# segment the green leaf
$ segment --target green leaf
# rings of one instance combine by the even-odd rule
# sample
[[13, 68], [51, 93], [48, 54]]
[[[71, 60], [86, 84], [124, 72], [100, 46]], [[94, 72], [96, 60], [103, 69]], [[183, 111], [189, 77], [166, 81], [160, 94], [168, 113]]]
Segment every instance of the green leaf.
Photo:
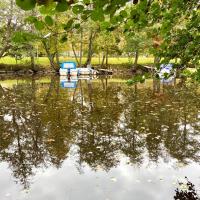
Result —
[[25, 21], [26, 22], [31, 23], [35, 23], [37, 20], [38, 19], [34, 16], [30, 16], [26, 18]]
[[45, 19], [45, 23], [49, 26], [53, 26], [53, 22], [54, 24], [52, 17], [48, 16], [46, 16]]
[[83, 9], [84, 11], [84, 6], [82, 5], [77, 5], [73, 6], [72, 10], [74, 14], [78, 14], [82, 13]]
[[118, 23], [123, 21], [125, 19], [120, 15], [115, 17], [117, 18], [116, 19]]
[[111, 18], [110, 22], [114, 25], [116, 25], [118, 23], [117, 16], [115, 16]]
[[90, 4], [90, 0], [83, 0], [83, 1], [86, 5]]
[[79, 29], [80, 28], [80, 24], [78, 23], [74, 25], [75, 30], [76, 29]]
[[30, 10], [34, 8], [36, 4], [36, 0], [16, 0], [16, 3], [21, 9], [26, 10]]
[[94, 21], [104, 21], [105, 18], [104, 17], [103, 10], [101, 9], [97, 9], [93, 10], [93, 11], [91, 15], [91, 19]]
[[39, 8], [40, 13], [44, 15], [51, 15], [55, 14], [55, 10], [56, 4], [55, 2], [51, 2], [50, 4], [41, 6]]
[[36, 29], [39, 30], [39, 31], [44, 29], [44, 23], [43, 22], [38, 20], [38, 22], [37, 20], [34, 24]]
[[109, 28], [110, 27], [110, 23], [106, 21], [105, 21], [101, 23], [100, 26], [102, 30], [105, 30]]
[[128, 15], [126, 11], [124, 10], [123, 9], [120, 13], [120, 15], [124, 18], [126, 18]]
[[61, 12], [65, 12], [68, 8], [69, 6], [66, 0], [61, 0], [61, 1], [57, 3], [56, 10], [56, 11]]
[[72, 20], [74, 19], [71, 19], [67, 22], [68, 23], [63, 25], [64, 30], [66, 30], [66, 31], [70, 29], [72, 26], [74, 21]]
[[91, 12], [90, 10], [84, 10], [81, 16], [81, 19], [86, 20], [87, 20], [87, 19]]
[[132, 19], [129, 19], [127, 22], [127, 24], [129, 27], [134, 26], [134, 23]]
[[15, 32], [12, 38], [12, 41], [15, 43], [19, 43], [17, 44], [22, 43], [28, 43], [33, 41], [38, 38], [37, 37], [37, 36], [31, 33], [24, 32], [18, 31], [20, 32]]
[[60, 40], [61, 43], [63, 43], [67, 42], [68, 39], [66, 33], [65, 36], [64, 34]]

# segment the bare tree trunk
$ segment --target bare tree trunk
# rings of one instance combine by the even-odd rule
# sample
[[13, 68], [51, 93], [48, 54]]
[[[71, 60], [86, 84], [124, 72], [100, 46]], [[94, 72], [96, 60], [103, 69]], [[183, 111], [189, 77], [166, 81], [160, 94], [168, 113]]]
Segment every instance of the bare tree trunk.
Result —
[[159, 80], [155, 77], [153, 77], [153, 94], [158, 93], [160, 93], [160, 80]]
[[74, 47], [74, 43], [72, 41], [72, 48], [76, 61], [79, 66], [80, 66], [80, 65], [76, 52]]
[[138, 64], [139, 53], [138, 48], [135, 53], [134, 66], [137, 66]]
[[57, 44], [57, 40], [56, 38], [55, 51], [55, 56], [57, 65], [59, 66], [60, 62], [58, 48]]
[[80, 50], [80, 67], [82, 65], [82, 61], [83, 51], [83, 30], [81, 27], [81, 37]]
[[103, 54], [102, 63], [101, 62], [101, 67], [103, 67], [106, 55], [105, 57], [105, 54]]
[[54, 61], [55, 53], [53, 54], [52, 55], [46, 41], [44, 39], [42, 42], [45, 50], [50, 63], [51, 68], [57, 72], [58, 70], [58, 66], [56, 66], [56, 63]]
[[[153, 70], [153, 93], [159, 93], [160, 91], [160, 79], [159, 81], [156, 77], [156, 70]], [[159, 65], [160, 59], [159, 57], [155, 57], [154, 60], [154, 68], [155, 68]]]
[[157, 66], [159, 65], [160, 59], [159, 57], [154, 57], [154, 63], [153, 67], [154, 65], [153, 76], [157, 75], [155, 74]]
[[106, 67], [108, 64], [108, 47], [106, 50]]
[[33, 48], [32, 46], [30, 50], [31, 66], [31, 69], [35, 72], [36, 71], [35, 66], [35, 58]]
[[155, 67], [159, 64], [160, 60], [160, 58], [159, 57], [155, 57], [154, 60], [154, 67]]
[[99, 66], [101, 63], [101, 54], [99, 52]]
[[92, 33], [94, 32], [91, 31], [89, 39], [88, 52], [87, 59], [85, 65], [86, 66], [91, 64], [91, 61], [93, 53], [93, 41], [96, 35], [96, 32]]
[[56, 27], [55, 35], [55, 39], [54, 37], [55, 41], [55, 52], [56, 62], [59, 67], [60, 62], [59, 59], [58, 41], [58, 29], [57, 22], [58, 18], [56, 14], [55, 16], [55, 29]]

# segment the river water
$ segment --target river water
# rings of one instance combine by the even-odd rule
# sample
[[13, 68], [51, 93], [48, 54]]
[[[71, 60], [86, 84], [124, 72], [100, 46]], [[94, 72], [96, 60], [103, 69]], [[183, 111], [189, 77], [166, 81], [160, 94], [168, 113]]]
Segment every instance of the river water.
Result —
[[176, 187], [180, 187], [177, 182], [184, 181], [186, 176], [194, 185], [197, 192], [200, 187], [200, 87], [194, 84], [183, 84], [178, 81], [168, 85], [161, 85], [149, 79], [144, 83], [129, 87], [126, 83], [126, 78], [112, 77], [103, 77], [91, 80], [86, 78], [68, 81], [63, 78], [53, 76], [49, 77], [10, 78], [0, 81], [0, 200], [133, 200], [167, 200], [174, 199]]

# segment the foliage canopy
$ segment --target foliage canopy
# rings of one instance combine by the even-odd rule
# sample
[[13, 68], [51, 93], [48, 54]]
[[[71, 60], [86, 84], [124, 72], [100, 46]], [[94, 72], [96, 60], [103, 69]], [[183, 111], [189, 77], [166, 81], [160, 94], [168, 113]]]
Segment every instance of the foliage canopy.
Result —
[[[164, 62], [169, 62], [173, 59], [179, 59], [181, 64], [198, 63], [200, 58], [200, 33], [199, 35], [200, 27], [200, 4], [199, 0], [162, 0], [164, 1], [156, 0], [112, 0], [114, 1], [106, 0], [16, 0], [17, 5], [24, 10], [31, 10], [37, 7], [40, 13], [45, 18], [37, 17], [29, 17], [28, 20], [35, 25], [35, 28], [39, 31], [43, 30], [46, 25], [50, 27], [53, 26], [55, 18], [53, 17], [64, 12], [69, 12], [74, 15], [67, 22], [60, 24], [66, 32], [73, 28], [79, 29], [84, 21], [92, 20], [99, 23], [101, 30], [112, 31], [119, 27], [123, 27], [123, 32], [134, 35], [135, 32], [139, 33], [145, 30], [148, 35], [148, 37], [152, 39], [153, 45], [150, 52], [156, 57], [158, 57]], [[65, 41], [67, 37], [63, 36], [64, 40]]]

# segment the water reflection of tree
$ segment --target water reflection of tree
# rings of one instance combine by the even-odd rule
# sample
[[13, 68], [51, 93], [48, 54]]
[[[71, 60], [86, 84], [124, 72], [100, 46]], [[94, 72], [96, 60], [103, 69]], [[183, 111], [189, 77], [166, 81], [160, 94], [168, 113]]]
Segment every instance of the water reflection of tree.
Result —
[[[79, 153], [79, 163], [86, 163], [90, 166], [95, 169], [99, 167], [108, 170], [113, 167], [117, 165], [118, 161], [117, 157], [117, 153], [119, 149], [119, 146], [116, 140], [117, 138], [117, 134], [115, 131], [116, 123], [117, 125], [121, 112], [122, 114], [122, 105], [118, 101], [117, 95], [122, 88], [113, 88], [106, 85], [105, 84], [103, 89], [98, 86], [92, 90], [92, 97], [94, 100], [93, 105], [94, 105], [92, 110], [88, 109], [87, 107], [83, 107], [80, 113], [80, 118], [76, 118], [76, 125], [75, 129], [77, 132], [77, 144], [79, 148], [78, 155]], [[89, 98], [91, 99], [91, 95]]]
[[[128, 131], [132, 130], [138, 133], [137, 135], [142, 135], [146, 137], [144, 147], [146, 147], [148, 151], [150, 159], [154, 161], [158, 160], [159, 156], [162, 157], [166, 156], [166, 153], [180, 161], [185, 163], [189, 160], [193, 160], [198, 161], [199, 141], [194, 136], [199, 135], [199, 131], [194, 126], [198, 121], [197, 116], [197, 112], [199, 108], [198, 99], [198, 94], [194, 88], [188, 88], [182, 89], [174, 88], [166, 89], [165, 94], [156, 97], [151, 95], [152, 93], [148, 90], [137, 91], [137, 93], [132, 93], [128, 92], [129, 96], [126, 101], [132, 103], [125, 111], [125, 116], [129, 116], [126, 120], [126, 121], [130, 127], [131, 123], [127, 119], [131, 119], [130, 121], [134, 122], [138, 125]], [[189, 129], [180, 130], [180, 122], [185, 127], [189, 125], [193, 127]], [[163, 153], [163, 143], [167, 151]], [[133, 97], [137, 94], [137, 98]]]
[[1, 159], [7, 161], [12, 169], [15, 177], [23, 183], [25, 187], [28, 187], [28, 183], [27, 181], [30, 176], [33, 175], [32, 167], [37, 166], [38, 164], [43, 162], [43, 152], [44, 150], [42, 145], [40, 145], [41, 138], [40, 129], [41, 123], [37, 115], [37, 111], [35, 105], [35, 83], [34, 78], [31, 83], [19, 85], [8, 91], [4, 93], [4, 98], [1, 99], [1, 103], [2, 105], [1, 109], [1, 113], [4, 119], [1, 122], [3, 126], [2, 135], [6, 135], [7, 138], [12, 138], [11, 142], [8, 147], [8, 149], [1, 149]]
[[122, 84], [113, 84], [105, 80], [96, 81], [92, 84], [86, 81], [80, 81], [82, 104], [66, 90], [59, 87], [59, 77], [51, 77], [51, 84], [41, 84], [34, 78], [26, 81], [26, 83], [16, 85], [11, 89], [0, 88], [0, 159], [9, 163], [10, 168], [13, 170], [13, 175], [26, 186], [28, 186], [28, 180], [33, 174], [33, 169], [38, 167], [52, 165], [58, 168], [69, 155], [71, 146], [76, 146], [76, 153], [77, 163], [81, 166], [85, 164], [89, 165], [94, 170], [101, 168], [107, 171], [119, 164], [121, 155], [126, 156], [132, 164], [142, 164], [145, 157], [152, 161], [157, 162], [159, 158], [163, 158], [167, 161], [170, 157], [174, 158], [178, 161], [186, 164], [190, 161], [198, 162], [200, 146], [198, 139], [200, 133], [199, 126], [198, 110], [200, 109], [199, 101], [200, 97], [197, 88], [189, 86], [189, 88], [167, 87], [160, 93], [155, 94], [151, 88], [141, 89], [138, 87], [129, 88]]
[[199, 130], [194, 127], [200, 121], [197, 117], [199, 108], [199, 94], [195, 88], [185, 88], [184, 90], [180, 89], [175, 89], [174, 92], [177, 95], [174, 95], [175, 98], [173, 102], [174, 107], [170, 114], [170, 119], [175, 123], [168, 123], [168, 129], [165, 140], [165, 144], [170, 153], [170, 155], [179, 160], [180, 162], [187, 163], [188, 160], [193, 160], [197, 162], [199, 161], [198, 151], [200, 150], [199, 141], [195, 136], [199, 135]]
[[73, 121], [74, 116], [73, 111], [73, 107], [71, 103], [70, 104], [68, 99], [69, 99], [67, 95], [61, 91], [59, 84], [59, 78], [55, 76], [51, 77], [51, 82], [49, 87], [47, 91], [48, 96], [47, 98], [46, 93], [42, 94], [44, 96], [43, 100], [44, 99], [42, 108], [43, 110], [40, 115], [43, 123], [43, 127], [45, 127], [45, 148], [48, 150], [49, 154], [49, 161], [58, 167], [60, 167], [62, 163], [66, 158], [70, 148], [70, 146], [71, 134], [70, 136], [71, 125], [70, 121]]

